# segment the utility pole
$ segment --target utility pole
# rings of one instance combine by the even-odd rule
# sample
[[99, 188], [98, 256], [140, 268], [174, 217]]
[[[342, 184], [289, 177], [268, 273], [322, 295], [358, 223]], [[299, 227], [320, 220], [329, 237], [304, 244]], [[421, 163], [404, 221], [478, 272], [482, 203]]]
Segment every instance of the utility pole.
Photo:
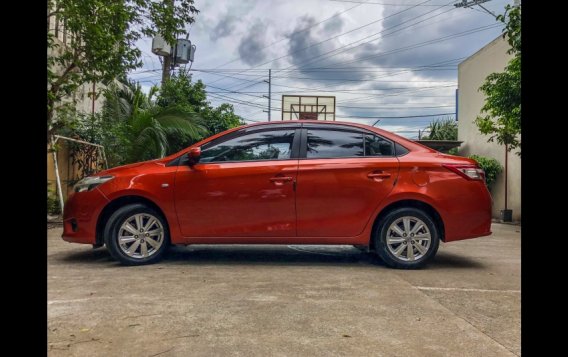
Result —
[[263, 97], [268, 98], [268, 111], [264, 110], [262, 111], [264, 112], [268, 112], [268, 120], [270, 123], [271, 119], [271, 69], [269, 69], [269, 77], [268, 81], [266, 80], [263, 81], [267, 83], [268, 83], [268, 96], [264, 95], [263, 96]]
[[[171, 54], [163, 57], [163, 67], [162, 80], [162, 84], [164, 84], [170, 77], [170, 71], [172, 62], [172, 58], [174, 54], [173, 53]], [[174, 0], [164, 0], [164, 6], [167, 7], [173, 8], [174, 6]]]
[[497, 16], [492, 12], [480, 4], [484, 3], [489, 1], [491, 0], [462, 0], [461, 2], [453, 4], [456, 8], [460, 7], [473, 8], [471, 7], [477, 5], [481, 8], [486, 12], [493, 16], [493, 17], [497, 18]]

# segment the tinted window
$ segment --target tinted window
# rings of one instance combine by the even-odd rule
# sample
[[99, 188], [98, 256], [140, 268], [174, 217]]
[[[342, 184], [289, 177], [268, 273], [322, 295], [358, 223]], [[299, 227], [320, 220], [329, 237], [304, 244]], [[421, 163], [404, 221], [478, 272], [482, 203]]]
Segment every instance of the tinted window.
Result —
[[365, 135], [365, 156], [393, 156], [394, 152], [393, 143], [387, 140], [375, 135]]
[[408, 149], [407, 149], [401, 145], [397, 143], [395, 143], [396, 156], [402, 156], [408, 153], [409, 152]]
[[328, 158], [347, 157], [364, 156], [363, 143], [363, 134], [354, 132], [345, 131], [309, 129], [307, 135], [307, 158]]
[[290, 158], [292, 146], [295, 130], [275, 130], [271, 131], [266, 131], [256, 132], [240, 136], [202, 149], [200, 162], [247, 161], [266, 160], [281, 160]]

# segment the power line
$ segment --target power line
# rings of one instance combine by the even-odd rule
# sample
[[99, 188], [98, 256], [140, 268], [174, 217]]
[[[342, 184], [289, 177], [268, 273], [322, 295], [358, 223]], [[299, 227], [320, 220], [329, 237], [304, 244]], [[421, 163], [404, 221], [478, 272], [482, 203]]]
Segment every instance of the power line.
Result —
[[[432, 68], [425, 68], [428, 66], [424, 66], [420, 67], [405, 67], [409, 69], [400, 72], [396, 72], [393, 74], [384, 74], [386, 71], [379, 71], [385, 75], [378, 77], [373, 78], [355, 79], [343, 79], [304, 77], [282, 76], [275, 76], [272, 78], [289, 79], [297, 79], [320, 80], [332, 80], [355, 81], [378, 81], [377, 78], [381, 78], [388, 77], [401, 73], [416, 71], [441, 70], [456, 70], [458, 66], [452, 66], [452, 68], [440, 68], [436, 67]], [[233, 76], [226, 74], [217, 73], [213, 71], [198, 70], [195, 72], [201, 72], [217, 76], [221, 76], [227, 78], [235, 79], [250, 82], [254, 81], [250, 79]], [[255, 77], [264, 77], [264, 75], [250, 74], [235, 74], [240, 76]], [[412, 81], [405, 81], [408, 82], [441, 82], [439, 81]], [[406, 82], [402, 80], [394, 80], [392, 81], [382, 81], [385, 82]], [[406, 68], [404, 67], [398, 67], [401, 68]], [[353, 71], [352, 69], [349, 71]]]
[[[377, 20], [371, 22], [364, 25], [351, 30], [347, 31], [311, 45], [305, 47], [282, 56], [273, 59], [259, 64], [252, 67], [253, 68], [257, 68], [280, 59], [290, 56], [294, 54], [305, 50], [312, 47], [320, 44], [326, 42], [353, 32], [372, 25], [376, 23], [397, 15], [404, 12], [416, 7], [418, 5], [413, 5], [413, 6], [403, 10], [397, 12]], [[432, 0], [426, 0], [419, 4], [427, 3]]]
[[[344, 62], [340, 62], [334, 66], [353, 63], [373, 58], [377, 58], [391, 54], [400, 52], [425, 46], [436, 43], [441, 42], [460, 37], [469, 35], [477, 32], [486, 30], [491, 28], [500, 27], [502, 24], [496, 24], [492, 25], [488, 25], [475, 28], [434, 39], [417, 43], [407, 46], [390, 50], [377, 55], [368, 56], [362, 58]], [[229, 88], [233, 88], [233, 86]]]
[[426, 114], [422, 115], [402, 116], [389, 116], [385, 117], [373, 116], [352, 116], [336, 115], [336, 117], [340, 118], [361, 119], [395, 119], [412, 118], [416, 118], [440, 116], [455, 115], [455, 113], [441, 113], [437, 114]]
[[311, 77], [275, 77], [277, 76], [271, 78], [288, 79], [304, 79], [322, 81], [333, 81], [356, 82], [364, 82], [397, 83], [457, 83], [454, 81], [439, 81], [417, 80], [387, 80], [365, 79], [356, 79], [334, 78], [319, 78], [315, 79]]
[[[376, 88], [370, 89], [366, 88], [362, 89], [353, 89], [333, 90], [328, 90], [328, 88], [310, 88], [290, 86], [277, 84], [272, 84], [275, 86], [287, 88], [304, 90], [309, 91], [333, 92], [336, 93], [347, 93], [365, 91], [377, 91], [394, 90], [414, 88], [418, 87], [409, 87], [389, 88]], [[431, 86], [419, 87], [417, 88], [437, 88], [454, 87], [458, 84], [453, 84], [451, 85], [435, 86]]]
[[[227, 100], [234, 103], [239, 104], [250, 106], [257, 108], [263, 109], [267, 109], [267, 105], [254, 104], [240, 100], [235, 98], [229, 97], [225, 95], [219, 94], [212, 94], [213, 97], [217, 97], [218, 98]], [[276, 110], [281, 110], [281, 108], [273, 108]]]
[[[351, 50], [364, 44], [373, 41], [370, 40], [363, 42], [356, 46], [350, 48], [346, 47], [367, 39], [371, 37], [374, 37], [386, 31], [397, 27], [433, 12], [434, 12], [441, 8], [440, 6], [435, 9], [414, 17], [408, 20], [393, 26], [387, 29], [382, 30], [378, 32], [358, 40], [350, 43], [340, 48], [329, 51], [312, 58], [300, 65], [300, 68], [305, 67], [305, 65], [323, 56], [323, 58], [319, 60], [325, 60], [344, 52], [348, 50]], [[445, 13], [454, 9], [451, 8], [446, 11], [429, 17], [418, 22], [402, 28], [383, 36], [383, 37], [388, 36], [407, 28], [412, 27], [419, 23], [423, 22], [427, 20]], [[329, 39], [314, 44], [304, 48], [305, 49], [325, 42], [329, 40]], [[405, 11], [404, 10], [397, 13], [388, 16], [382, 19], [390, 17]], [[291, 53], [285, 56], [293, 54], [302, 50], [301, 48], [300, 50]], [[294, 67], [294, 65], [285, 68], [288, 69]], [[454, 1], [450, 1], [449, 4]], [[329, 55], [334, 52], [336, 53]], [[230, 87], [234, 88], [235, 86]]]
[[432, 44], [441, 42], [473, 34], [479, 32], [494, 28], [501, 27], [503, 24], [490, 24], [492, 25], [487, 25], [470, 29], [468, 30], [456, 33], [438, 38], [426, 41], [421, 42], [411, 45], [394, 49], [374, 55], [364, 57], [353, 60], [338, 63], [337, 65], [341, 65], [354, 63], [371, 59], [377, 58], [391, 54], [400, 52], [425, 46]]
[[[323, 56], [325, 56], [322, 60], [326, 60], [339, 54], [349, 50], [352, 50], [360, 46], [373, 41], [373, 40], [363, 41], [372, 38], [382, 34], [387, 31], [417, 19], [421, 17], [436, 11], [440, 9], [443, 6], [440, 6], [435, 9], [414, 17], [410, 19], [397, 24], [388, 28], [364, 37], [358, 40], [352, 42], [342, 47], [326, 52], [307, 61], [299, 65], [300, 68], [305, 67], [305, 65]], [[410, 27], [412, 27], [420, 23], [438, 16], [447, 13], [455, 8], [451, 8], [446, 11], [429, 17], [418, 22], [402, 28], [382, 36], [382, 38], [389, 36], [395, 33]], [[352, 47], [347, 47], [362, 41], [364, 42]], [[333, 52], [337, 52], [331, 55], [326, 56]], [[294, 66], [290, 66], [286, 69], [293, 67]]]
[[330, 0], [328, 1], [339, 2], [352, 3], [373, 5], [392, 6], [424, 6], [428, 7], [439, 6], [454, 6], [452, 5], [430, 4], [421, 5], [419, 3], [418, 5], [401, 3], [387, 3], [371, 2], [367, 2], [348, 0]]
[[[388, 69], [406, 69], [409, 67], [400, 67], [382, 66], [380, 67], [386, 69], [379, 69], [375, 66], [366, 67], [356, 66], [350, 67], [342, 67], [338, 68], [332, 67], [327, 68], [325, 67], [301, 68], [279, 69], [273, 69], [273, 71], [278, 72], [285, 72], [304, 71], [315, 72], [338, 71], [350, 71], [354, 69], [365, 69], [370, 72], [384, 72]], [[257, 69], [253, 68], [247, 69], [240, 69], [238, 68], [224, 69], [198, 68], [191, 71], [201, 72], [224, 73], [229, 73], [238, 71], [255, 72], [260, 72], [265, 73], [267, 69]], [[130, 74], [137, 74], [150, 71], [156, 71], [156, 69], [151, 70], [146, 70], [142, 72], [130, 72]], [[241, 75], [255, 76], [259, 76], [262, 74], [238, 74]]]
[[[296, 31], [292, 32], [289, 36], [300, 33], [304, 32], [323, 23], [341, 15], [342, 14], [360, 6], [361, 6], [362, 2], [361, 4], [353, 6], [349, 8], [319, 22], [313, 25], [307, 27], [301, 30]], [[288, 37], [284, 37], [258, 50], [260, 51], [270, 47], [286, 39]], [[216, 67], [215, 66], [216, 69], [222, 67], [223, 67], [228, 64], [233, 63], [240, 59], [240, 55], [239, 57], [232, 60]]]
[[338, 108], [343, 108], [360, 109], [381, 110], [390, 110], [411, 109], [424, 109], [441, 108], [456, 107], [453, 105], [447, 105], [431, 106], [413, 107], [409, 106], [397, 107], [365, 107], [353, 106], [337, 105]]

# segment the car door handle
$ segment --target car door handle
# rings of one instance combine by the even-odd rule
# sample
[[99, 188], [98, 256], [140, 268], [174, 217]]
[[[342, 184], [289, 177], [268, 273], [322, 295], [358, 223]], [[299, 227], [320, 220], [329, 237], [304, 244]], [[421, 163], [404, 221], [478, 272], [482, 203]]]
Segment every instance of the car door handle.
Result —
[[272, 182], [288, 182], [293, 180], [293, 177], [281, 176], [283, 177], [273, 177], [269, 179]]
[[392, 177], [390, 173], [382, 172], [372, 172], [367, 175], [369, 178], [376, 179], [384, 179]]

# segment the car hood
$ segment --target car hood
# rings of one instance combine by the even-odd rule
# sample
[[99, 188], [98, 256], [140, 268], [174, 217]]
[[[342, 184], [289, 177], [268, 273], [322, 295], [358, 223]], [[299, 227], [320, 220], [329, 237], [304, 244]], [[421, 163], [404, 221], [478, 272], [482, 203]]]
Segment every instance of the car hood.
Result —
[[101, 171], [97, 174], [98, 176], [109, 175], [116, 175], [127, 172], [131, 172], [133, 170], [137, 170], [144, 167], [151, 165], [162, 164], [163, 160], [161, 159], [156, 159], [147, 161], [135, 163], [119, 166], [105, 170]]

